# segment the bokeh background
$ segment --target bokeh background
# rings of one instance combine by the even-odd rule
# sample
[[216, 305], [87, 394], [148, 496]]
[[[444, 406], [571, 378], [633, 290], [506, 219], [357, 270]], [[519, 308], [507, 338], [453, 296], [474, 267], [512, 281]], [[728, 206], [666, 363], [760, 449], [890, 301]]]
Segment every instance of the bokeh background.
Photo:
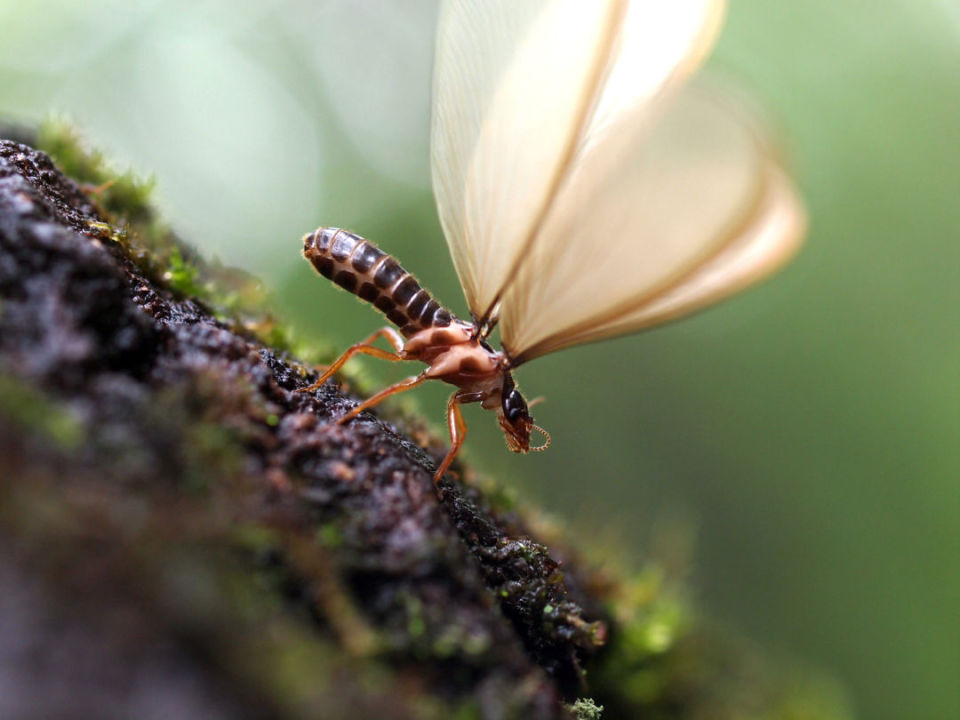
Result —
[[[639, 565], [663, 523], [696, 528], [691, 581], [704, 611], [776, 652], [824, 668], [845, 683], [860, 717], [881, 720], [960, 719], [960, 3], [956, 0], [734, 0], [712, 65], [740, 82], [770, 111], [811, 214], [810, 242], [795, 263], [771, 282], [706, 313], [658, 331], [541, 358], [518, 374], [528, 396], [549, 396], [535, 414], [555, 438], [550, 453], [524, 457], [509, 454], [491, 417], [471, 409], [467, 457], [483, 471], [512, 484], [618, 565]], [[206, 252], [260, 275], [276, 294], [278, 311], [302, 334], [342, 348], [378, 326], [380, 316], [312, 274], [298, 254], [301, 233], [321, 224], [348, 226], [382, 244], [458, 312], [465, 309], [432, 206], [427, 159], [430, 75], [436, 6], [432, 0], [301, 0], [237, 3], [226, 0], [0, 0], [0, 117], [31, 123], [62, 112], [122, 165], [156, 178], [158, 197], [178, 231]], [[441, 425], [446, 388], [424, 388], [416, 402]], [[392, 370], [369, 365], [369, 372], [388, 380]]]

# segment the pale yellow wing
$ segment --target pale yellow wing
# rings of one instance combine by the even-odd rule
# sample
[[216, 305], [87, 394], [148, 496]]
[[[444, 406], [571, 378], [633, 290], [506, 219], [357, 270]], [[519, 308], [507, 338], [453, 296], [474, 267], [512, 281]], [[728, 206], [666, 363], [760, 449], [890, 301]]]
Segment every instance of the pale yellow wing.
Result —
[[504, 348], [520, 363], [561, 348], [648, 328], [712, 303], [763, 277], [788, 259], [800, 243], [805, 220], [802, 208], [757, 124], [742, 106], [712, 91], [694, 85], [661, 99], [654, 122], [647, 111], [639, 124], [627, 112], [577, 157], [574, 167], [517, 276], [502, 298], [501, 332]]
[[723, 3], [718, 0], [483, 0], [449, 0], [442, 5], [438, 29], [431, 142], [432, 177], [439, 215], [470, 310], [480, 317], [500, 298], [542, 233], [543, 226], [578, 158], [617, 126], [628, 107], [634, 119], [641, 122], [656, 98], [693, 69], [709, 48], [719, 26]]

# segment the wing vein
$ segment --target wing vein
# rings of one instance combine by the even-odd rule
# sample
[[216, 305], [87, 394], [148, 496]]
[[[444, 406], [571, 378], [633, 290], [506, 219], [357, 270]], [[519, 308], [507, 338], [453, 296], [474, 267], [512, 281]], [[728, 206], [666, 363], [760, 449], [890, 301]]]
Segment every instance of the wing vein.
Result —
[[554, 345], [566, 338], [577, 336], [584, 337], [590, 328], [600, 328], [608, 326], [639, 308], [652, 303], [668, 294], [696, 275], [743, 236], [747, 232], [763, 209], [770, 184], [766, 178], [759, 186], [741, 216], [727, 227], [722, 234], [723, 239], [717, 243], [710, 254], [700, 258], [693, 264], [678, 274], [668, 282], [637, 297], [632, 298], [610, 309], [602, 315], [595, 316], [576, 325], [552, 334], [513, 357], [505, 344], [504, 348], [511, 357], [511, 367], [517, 367], [531, 359], [552, 351]]
[[576, 152], [589, 128], [593, 110], [602, 94], [605, 78], [609, 71], [617, 46], [617, 38], [620, 33], [627, 8], [627, 0], [615, 0], [611, 5], [604, 28], [603, 41], [598, 45], [599, 51], [585, 87], [583, 101], [576, 117], [576, 131], [572, 133], [563, 149], [562, 158], [548, 186], [544, 199], [532, 221], [520, 251], [516, 256], [500, 287], [478, 321], [478, 325], [489, 333], [496, 324], [489, 322], [504, 293], [518, 276], [523, 263], [531, 256], [531, 249], [546, 218], [549, 214], [557, 197], [559, 188], [570, 172]]

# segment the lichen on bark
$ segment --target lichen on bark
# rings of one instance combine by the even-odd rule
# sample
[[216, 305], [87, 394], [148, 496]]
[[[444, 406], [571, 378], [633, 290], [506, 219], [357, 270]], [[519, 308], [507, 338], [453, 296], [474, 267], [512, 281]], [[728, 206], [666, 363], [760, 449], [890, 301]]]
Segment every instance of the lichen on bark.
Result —
[[[116, 177], [62, 132], [47, 131], [36, 140], [56, 153], [74, 180], [60, 173], [43, 153], [24, 145], [0, 140], [0, 658], [0, 685], [19, 689], [0, 698], [0, 716], [153, 716], [158, 707], [172, 708], [176, 717], [389, 718], [544, 718], [603, 717], [770, 717], [845, 718], [843, 705], [817, 683], [785, 681], [777, 673], [738, 673], [756, 654], [711, 634], [677, 599], [646, 576], [619, 578], [589, 569], [572, 549], [537, 536], [522, 509], [508, 507], [477, 483], [447, 479], [434, 489], [431, 476], [443, 443], [366, 413], [343, 427], [328, 422], [356, 401], [331, 382], [312, 394], [296, 392], [316, 376], [294, 353], [283, 326], [264, 312], [265, 297], [254, 279], [208, 263], [174, 236], [150, 207], [148, 190], [127, 176]], [[815, 702], [825, 708], [821, 714], [787, 713]]]

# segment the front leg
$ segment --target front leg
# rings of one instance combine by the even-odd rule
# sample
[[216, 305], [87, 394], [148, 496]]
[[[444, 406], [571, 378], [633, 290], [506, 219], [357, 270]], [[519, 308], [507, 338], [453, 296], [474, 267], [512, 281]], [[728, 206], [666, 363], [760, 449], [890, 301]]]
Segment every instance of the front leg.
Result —
[[483, 397], [478, 393], [465, 393], [458, 391], [452, 394], [448, 401], [447, 412], [448, 428], [451, 440], [451, 447], [434, 474], [434, 485], [438, 483], [449, 467], [462, 445], [466, 436], [467, 427], [462, 415], [460, 405], [465, 402], [477, 402]]
[[[319, 388], [341, 367], [353, 356], [359, 354], [364, 354], [391, 361], [398, 361], [406, 359], [403, 355], [404, 339], [393, 327], [384, 327], [372, 333], [369, 337], [347, 349], [333, 364], [329, 366], [316, 382], [307, 387], [298, 389], [297, 392], [313, 392]], [[394, 348], [395, 353], [391, 353], [371, 344], [381, 337], [386, 338]]]

